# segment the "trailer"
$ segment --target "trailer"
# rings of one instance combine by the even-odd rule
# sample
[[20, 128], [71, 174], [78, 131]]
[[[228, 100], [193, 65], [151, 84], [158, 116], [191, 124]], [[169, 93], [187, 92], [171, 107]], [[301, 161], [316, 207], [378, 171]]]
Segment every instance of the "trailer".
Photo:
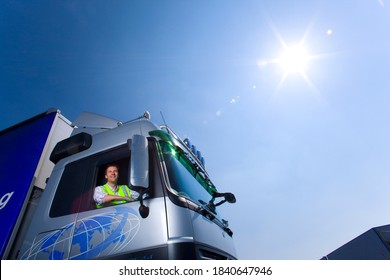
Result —
[[321, 259], [326, 260], [390, 260], [390, 225], [383, 225], [385, 226], [374, 227], [355, 238], [349, 242], [340, 247]]
[[0, 173], [2, 178], [8, 178], [1, 187], [0, 199], [0, 215], [2, 223], [0, 239], [0, 254], [2, 258], [6, 258], [19, 230], [25, 223], [26, 213], [30, 213], [34, 207], [34, 203], [30, 199], [45, 189], [46, 184], [45, 180], [49, 176], [55, 164], [49, 161], [50, 152], [58, 142], [70, 136], [73, 129], [70, 122], [66, 118], [62, 116], [58, 110], [50, 109], [50, 110], [0, 132], [0, 145], [1, 149], [0, 164]]
[[[146, 111], [142, 116], [123, 122], [92, 113], [83, 113], [72, 123], [62, 116], [58, 110], [51, 110], [0, 132], [0, 144], [2, 149], [0, 174], [12, 180], [1, 187], [0, 213], [2, 221], [7, 219], [7, 226], [1, 228], [1, 259], [193, 259], [237, 259], [232, 232], [220, 206], [226, 202], [233, 204], [236, 200], [233, 193], [219, 191], [212, 181], [205, 168], [205, 161], [199, 150], [188, 139], [182, 140], [168, 125], [159, 126], [150, 121], [150, 114]], [[105, 169], [108, 164], [116, 164], [119, 169], [119, 184], [128, 186], [138, 194], [136, 201], [106, 207], [98, 208], [93, 198], [95, 187], [105, 183]]]

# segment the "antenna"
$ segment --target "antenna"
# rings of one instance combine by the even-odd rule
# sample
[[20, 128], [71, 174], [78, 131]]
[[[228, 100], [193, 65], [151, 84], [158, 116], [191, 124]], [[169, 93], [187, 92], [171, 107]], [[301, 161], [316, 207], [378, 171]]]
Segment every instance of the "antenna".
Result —
[[171, 134], [169, 129], [168, 128], [167, 124], [163, 115], [162, 111], [160, 111], [160, 114], [164, 123], [164, 125], [169, 135], [170, 134]]

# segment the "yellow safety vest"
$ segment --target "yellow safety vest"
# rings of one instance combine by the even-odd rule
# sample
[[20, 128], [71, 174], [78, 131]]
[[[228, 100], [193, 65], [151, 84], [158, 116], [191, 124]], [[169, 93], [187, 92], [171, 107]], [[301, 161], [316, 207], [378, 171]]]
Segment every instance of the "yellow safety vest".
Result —
[[[107, 182], [104, 186], [103, 184], [103, 191], [109, 195], [117, 195], [125, 197], [126, 196], [130, 198], [132, 198], [130, 191], [127, 185], [118, 185], [118, 194], [117, 194], [114, 192], [113, 191], [108, 184]], [[128, 201], [124, 200], [115, 200], [108, 203], [100, 204], [96, 204], [97, 209], [98, 208], [102, 208], [104, 206], [116, 205], [125, 203]], [[126, 194], [125, 192], [126, 190]]]

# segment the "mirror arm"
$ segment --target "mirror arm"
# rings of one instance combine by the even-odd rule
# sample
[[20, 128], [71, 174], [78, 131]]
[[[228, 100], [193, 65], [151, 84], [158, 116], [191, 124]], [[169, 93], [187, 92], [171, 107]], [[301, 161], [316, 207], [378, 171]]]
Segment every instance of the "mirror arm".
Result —
[[[234, 194], [230, 193], [222, 193], [216, 192], [213, 194], [213, 198], [211, 200], [210, 199], [209, 206], [213, 205], [212, 206], [214, 209], [219, 206], [225, 203], [225, 202], [234, 203], [236, 202], [236, 198], [235, 198]], [[223, 200], [219, 201], [219, 202], [214, 204], [215, 198], [219, 198], [217, 197], [223, 197]]]
[[224, 200], [222, 200], [219, 202], [213, 205], [216, 207], [217, 207], [221, 205], [227, 201], [225, 198]]
[[222, 203], [220, 202], [215, 205], [219, 205], [227, 201], [227, 202], [231, 203], [235, 203], [236, 201], [236, 199], [233, 193], [224, 193], [214, 192], [213, 197], [213, 202], [215, 198], [219, 197], [223, 197], [224, 199]]

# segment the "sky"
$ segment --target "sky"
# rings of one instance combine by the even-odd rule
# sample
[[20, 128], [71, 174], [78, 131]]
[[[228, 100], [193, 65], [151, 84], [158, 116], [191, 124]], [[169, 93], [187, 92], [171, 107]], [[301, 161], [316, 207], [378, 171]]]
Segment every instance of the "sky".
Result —
[[123, 121], [138, 117], [148, 109], [155, 123], [163, 124], [161, 113], [168, 125], [183, 138], [187, 137], [202, 151], [208, 172], [220, 191], [229, 191], [236, 195], [237, 203], [219, 206], [233, 230], [238, 259], [301, 260], [319, 259], [371, 228], [390, 223], [390, 126], [390, 0], [305, 1], [259, 0], [120, 0], [114, 1], [92, 0], [2, 0], [0, 4], [0, 130], [55, 107], [72, 122], [85, 110]]

